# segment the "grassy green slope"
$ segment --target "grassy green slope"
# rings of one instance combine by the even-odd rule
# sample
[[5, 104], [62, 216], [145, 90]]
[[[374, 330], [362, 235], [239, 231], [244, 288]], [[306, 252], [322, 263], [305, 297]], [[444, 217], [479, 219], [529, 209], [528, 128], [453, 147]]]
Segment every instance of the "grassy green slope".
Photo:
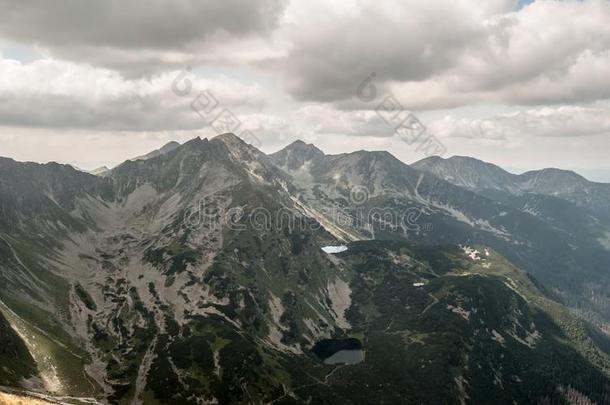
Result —
[[21, 339], [11, 327], [8, 321], [0, 313], [0, 385], [16, 385], [24, 379], [30, 378], [38, 374], [35, 362], [24, 343]]
[[608, 357], [595, 347], [587, 336], [583, 325], [562, 306], [545, 296], [528, 276], [491, 251], [487, 257], [484, 248], [474, 261], [458, 247], [418, 248], [399, 243], [361, 242], [352, 245], [349, 251], [340, 255], [354, 270], [352, 282], [353, 302], [349, 316], [354, 326], [354, 332], [364, 337], [367, 358], [363, 363], [338, 370], [330, 379], [334, 392], [353, 403], [381, 402], [390, 403], [490, 403], [491, 399], [496, 403], [531, 403], [543, 400], [562, 401], [561, 387], [571, 387], [598, 402], [607, 401], [608, 372]]

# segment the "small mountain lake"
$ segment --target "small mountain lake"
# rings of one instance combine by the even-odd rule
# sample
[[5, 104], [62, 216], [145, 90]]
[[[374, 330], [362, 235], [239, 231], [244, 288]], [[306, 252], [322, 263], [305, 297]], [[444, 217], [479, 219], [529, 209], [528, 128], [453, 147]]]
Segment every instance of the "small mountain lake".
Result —
[[324, 339], [316, 343], [312, 349], [313, 352], [326, 364], [332, 365], [339, 364], [357, 364], [364, 361], [364, 352], [362, 344], [357, 338], [347, 338], [345, 339]]
[[338, 364], [349, 364], [347, 365], [358, 364], [364, 360], [364, 350], [341, 350], [329, 357], [324, 360], [325, 364], [333, 365]]

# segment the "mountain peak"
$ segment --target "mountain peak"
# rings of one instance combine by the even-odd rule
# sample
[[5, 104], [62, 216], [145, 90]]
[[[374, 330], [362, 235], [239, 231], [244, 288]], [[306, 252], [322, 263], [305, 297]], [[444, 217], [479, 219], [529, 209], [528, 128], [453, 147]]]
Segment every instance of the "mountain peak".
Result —
[[325, 154], [313, 144], [307, 144], [301, 140], [297, 140], [280, 150], [270, 155], [271, 159], [279, 166], [293, 170], [297, 169], [307, 162], [325, 157]]
[[223, 133], [212, 138], [211, 140], [216, 140], [224, 142], [227, 146], [231, 145], [240, 144], [246, 145], [247, 143], [242, 139], [240, 137], [233, 133]]
[[445, 159], [440, 156], [430, 156], [415, 162], [410, 165], [425, 165], [436, 164], [445, 160]]
[[140, 156], [131, 159], [129, 159], [133, 161], [142, 160], [147, 160], [155, 157], [161, 155], [168, 153], [176, 149], [181, 145], [175, 141], [170, 141], [162, 146], [161, 148], [152, 151], [144, 155]]
[[300, 153], [306, 153], [311, 154], [324, 155], [324, 153], [312, 143], [306, 143], [300, 139], [293, 142], [284, 148], [284, 150], [287, 150]]
[[570, 178], [571, 179], [588, 182], [588, 180], [582, 176], [573, 171], [569, 170], [560, 169], [554, 168], [543, 168], [545, 169], [531, 171], [521, 174], [525, 177], [532, 176], [559, 177], [561, 177], [566, 179]]
[[461, 156], [457, 155], [445, 159], [439, 156], [431, 156], [413, 163], [412, 166], [423, 170], [430, 170], [437, 169], [440, 167], [448, 168], [450, 167], [456, 170], [491, 170], [508, 174], [505, 170], [498, 166], [478, 159], [467, 156]]
[[470, 189], [494, 189], [512, 191], [517, 189], [516, 180], [516, 176], [493, 164], [485, 162], [481, 160], [465, 156], [455, 156], [445, 159], [434, 156], [419, 161], [412, 164], [412, 166], [420, 170], [428, 171], [435, 175], [456, 185]]
[[523, 181], [523, 186], [530, 191], [544, 192], [557, 195], [568, 192], [572, 192], [582, 187], [586, 187], [592, 184], [587, 179], [572, 171], [552, 168], [546, 168], [541, 170], [529, 171], [518, 176]]
[[110, 170], [107, 166], [103, 166], [89, 171], [87, 172], [93, 175], [104, 177]]
[[181, 144], [176, 141], [170, 141], [157, 150], [162, 153], [167, 153], [175, 149], [180, 146], [180, 145]]
[[[468, 156], [456, 155], [455, 155], [443, 160], [462, 162], [467, 162], [478, 163], [482, 164], [491, 165], [491, 163], [486, 162], [482, 160]], [[434, 158], [435, 156], [431, 157]]]
[[233, 133], [223, 133], [212, 138], [210, 142], [222, 144], [233, 153], [239, 155], [243, 158], [246, 156], [254, 155], [261, 159], [261, 155], [265, 155], [258, 148], [244, 140], [239, 136]]

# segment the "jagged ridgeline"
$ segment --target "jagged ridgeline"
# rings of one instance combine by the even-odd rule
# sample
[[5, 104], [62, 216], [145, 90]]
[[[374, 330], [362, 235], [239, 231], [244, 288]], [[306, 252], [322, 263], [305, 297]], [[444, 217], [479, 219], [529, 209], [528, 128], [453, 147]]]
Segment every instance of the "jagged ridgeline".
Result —
[[[493, 180], [507, 184], [502, 189], [489, 187], [491, 180], [462, 183], [447, 169], [433, 174], [434, 161], [409, 167], [384, 151], [328, 155], [300, 141], [268, 156], [229, 133], [209, 140], [197, 138], [182, 145], [172, 144], [94, 176], [60, 164], [37, 165], [0, 158], [0, 385], [17, 393], [72, 403], [162, 404], [241, 403], [356, 403], [564, 403], [572, 398], [599, 404], [610, 402], [610, 342], [604, 329], [608, 321], [608, 295], [601, 286], [608, 286], [609, 247], [602, 185], [586, 200], [577, 199], [554, 177], [505, 178], [494, 171]], [[577, 226], [559, 212], [567, 208], [588, 221]]]

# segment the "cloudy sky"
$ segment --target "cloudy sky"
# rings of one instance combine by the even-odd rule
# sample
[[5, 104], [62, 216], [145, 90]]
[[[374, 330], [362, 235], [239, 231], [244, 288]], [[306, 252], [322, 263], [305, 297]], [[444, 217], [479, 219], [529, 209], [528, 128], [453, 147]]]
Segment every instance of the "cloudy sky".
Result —
[[408, 164], [426, 156], [416, 143], [408, 144], [394, 132], [398, 118], [388, 119], [388, 113], [413, 113], [427, 128], [426, 133], [447, 148], [445, 156], [468, 155], [499, 164], [514, 171], [547, 167], [572, 168], [595, 180], [610, 180], [610, 2], [606, 0], [563, 1], [471, 0], [220, 0], [117, 0], [95, 1], [69, 0], [0, 0], [0, 156], [42, 162], [54, 160], [90, 169], [103, 165], [111, 166], [159, 147], [169, 140], [184, 141], [196, 136], [209, 137], [227, 128], [257, 139], [263, 152], [272, 152], [298, 138], [313, 143], [328, 153], [387, 149]]

